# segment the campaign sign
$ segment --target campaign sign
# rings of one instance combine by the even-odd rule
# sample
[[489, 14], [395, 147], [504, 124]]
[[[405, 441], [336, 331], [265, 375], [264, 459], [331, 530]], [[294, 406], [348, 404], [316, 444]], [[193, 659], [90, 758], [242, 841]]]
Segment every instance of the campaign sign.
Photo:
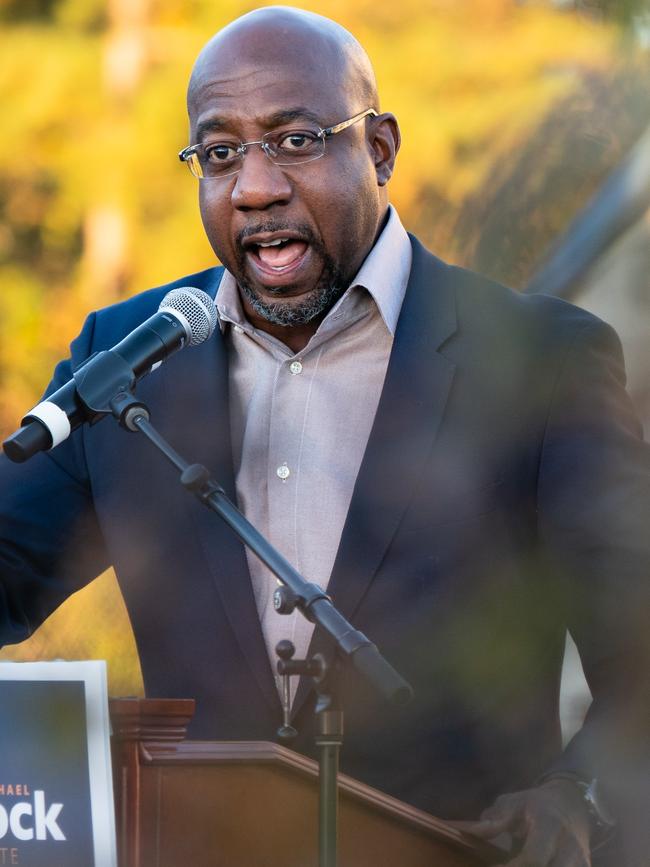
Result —
[[41, 663], [0, 663], [0, 865], [20, 865], [24, 867], [117, 867], [105, 662], [46, 662]]

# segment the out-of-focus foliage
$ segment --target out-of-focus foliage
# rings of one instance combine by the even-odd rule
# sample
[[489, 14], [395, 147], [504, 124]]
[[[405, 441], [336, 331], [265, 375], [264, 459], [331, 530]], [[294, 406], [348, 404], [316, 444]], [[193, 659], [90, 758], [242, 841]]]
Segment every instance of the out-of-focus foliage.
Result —
[[565, 9], [571, 8], [577, 11], [583, 11], [587, 13], [627, 24], [633, 23], [635, 18], [647, 11], [649, 7], [648, 0], [555, 0], [555, 5]]
[[[196, 52], [217, 28], [258, 4], [229, 0], [0, 0], [0, 98], [4, 106], [0, 154], [0, 281], [4, 309], [0, 321], [0, 431], [9, 432], [38, 397], [57, 358], [62, 356], [88, 310], [214, 263], [214, 257], [204, 237], [196, 205], [197, 185], [175, 155], [188, 141], [184, 104], [186, 81]], [[599, 16], [571, 4], [506, 0], [402, 0], [397, 4], [372, 0], [316, 0], [299, 5], [339, 20], [361, 39], [376, 66], [384, 109], [396, 112], [402, 128], [403, 144], [391, 193], [405, 223], [443, 256], [521, 285], [545, 250], [649, 122], [648, 58], [616, 20], [629, 21], [642, 10], [630, 0], [601, 0]], [[109, 656], [112, 688], [135, 693], [140, 687], [132, 645], [124, 642], [128, 623], [111, 579], [105, 577], [55, 614], [45, 628], [70, 639], [67, 649], [42, 642], [42, 630], [17, 652], [24, 655]], [[104, 633], [104, 617], [89, 618], [88, 611], [114, 609], [115, 631]], [[75, 627], [80, 609], [87, 629], [83, 639]]]

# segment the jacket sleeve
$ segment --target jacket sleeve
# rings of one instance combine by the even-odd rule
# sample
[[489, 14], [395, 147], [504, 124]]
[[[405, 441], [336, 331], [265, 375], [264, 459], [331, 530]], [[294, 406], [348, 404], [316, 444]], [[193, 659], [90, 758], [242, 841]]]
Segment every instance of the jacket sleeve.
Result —
[[[92, 495], [86, 471], [81, 431], [79, 430], [51, 452], [38, 454], [24, 464], [13, 464], [4, 455], [0, 455], [0, 644], [17, 643], [28, 637], [64, 599], [102, 572], [110, 565], [93, 509]], [[57, 365], [46, 394], [50, 394], [70, 379], [74, 368], [90, 354], [95, 322], [93, 313], [71, 346], [71, 358]]]
[[575, 735], [550, 773], [570, 772], [586, 779], [599, 778], [615, 799], [624, 793], [645, 797], [647, 786], [637, 786], [635, 780], [647, 779], [650, 768], [650, 628], [650, 448], [643, 442], [641, 429], [625, 389], [625, 373], [619, 341], [612, 328], [597, 320], [589, 320], [574, 338], [561, 367], [547, 421], [538, 486], [538, 515], [540, 536], [554, 572], [562, 586], [569, 630], [577, 644], [593, 700], [582, 729]]

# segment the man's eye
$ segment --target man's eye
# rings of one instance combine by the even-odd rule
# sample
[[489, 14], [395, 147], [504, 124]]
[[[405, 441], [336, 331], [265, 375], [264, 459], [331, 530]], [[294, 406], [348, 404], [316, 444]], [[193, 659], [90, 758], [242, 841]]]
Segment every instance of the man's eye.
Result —
[[318, 136], [314, 133], [307, 131], [291, 131], [279, 137], [278, 148], [285, 152], [303, 152], [308, 151], [314, 147], [318, 142]]
[[234, 159], [238, 156], [237, 147], [234, 143], [217, 143], [204, 146], [204, 154], [206, 162], [211, 163], [217, 163], [227, 161]]

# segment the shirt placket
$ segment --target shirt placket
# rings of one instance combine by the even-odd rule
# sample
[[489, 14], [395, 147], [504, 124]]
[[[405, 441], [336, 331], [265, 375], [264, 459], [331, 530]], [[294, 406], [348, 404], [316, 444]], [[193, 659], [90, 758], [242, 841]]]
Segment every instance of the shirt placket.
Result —
[[[267, 480], [270, 540], [298, 571], [302, 571], [300, 498], [301, 474], [303, 463], [303, 431], [307, 422], [310, 381], [309, 364], [302, 357], [286, 358], [279, 364], [274, 384], [270, 414]], [[264, 617], [270, 655], [278, 640], [287, 638], [303, 646], [301, 637], [304, 630], [299, 611], [289, 615], [277, 615], [272, 604], [272, 591], [277, 582], [271, 575], [270, 597]], [[304, 626], [310, 628], [306, 621]]]

